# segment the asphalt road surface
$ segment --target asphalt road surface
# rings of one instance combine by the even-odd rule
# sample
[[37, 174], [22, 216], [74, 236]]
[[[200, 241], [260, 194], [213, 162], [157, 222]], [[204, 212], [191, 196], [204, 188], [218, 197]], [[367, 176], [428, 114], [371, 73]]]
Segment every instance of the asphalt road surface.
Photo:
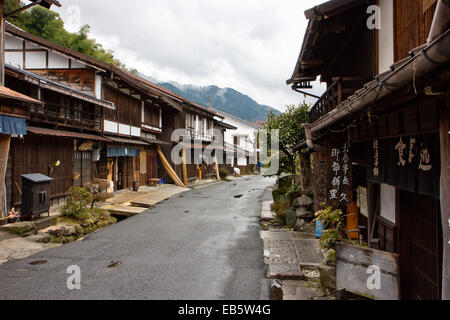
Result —
[[[259, 217], [262, 201], [271, 199], [268, 187], [274, 184], [274, 178], [250, 177], [239, 181], [225, 182], [202, 189], [192, 190], [167, 200], [140, 215], [128, 219], [91, 235], [84, 240], [46, 251], [23, 260], [8, 262], [0, 267], [0, 299], [164, 299], [190, 299], [194, 300], [213, 299], [269, 299], [269, 285], [265, 277], [265, 266], [263, 262], [263, 243], [259, 236]], [[68, 275], [67, 268], [71, 266], [78, 266], [81, 273], [81, 289], [69, 290], [67, 286]], [[33, 265], [29, 263], [45, 259], [45, 264]], [[116, 267], [108, 267], [114, 262]]]

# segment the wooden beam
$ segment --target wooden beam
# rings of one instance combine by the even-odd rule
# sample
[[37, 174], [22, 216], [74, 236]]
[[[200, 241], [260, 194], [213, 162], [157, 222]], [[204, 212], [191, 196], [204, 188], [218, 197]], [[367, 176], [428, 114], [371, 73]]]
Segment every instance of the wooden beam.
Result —
[[440, 127], [441, 171], [441, 209], [443, 233], [443, 259], [442, 292], [442, 300], [450, 300], [450, 222], [450, 186], [449, 188], [450, 174], [450, 111], [447, 104], [441, 108], [440, 121]]
[[5, 187], [5, 180], [7, 168], [8, 158], [10, 147], [11, 135], [6, 135], [0, 134], [0, 211], [4, 216], [8, 213], [4, 210], [6, 206], [5, 199], [5, 193], [4, 195]]

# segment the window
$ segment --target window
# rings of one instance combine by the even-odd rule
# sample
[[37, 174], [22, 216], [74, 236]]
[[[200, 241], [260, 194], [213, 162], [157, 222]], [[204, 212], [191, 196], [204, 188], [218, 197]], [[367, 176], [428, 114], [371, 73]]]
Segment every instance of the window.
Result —
[[91, 184], [92, 180], [92, 151], [77, 151], [74, 155], [74, 177], [79, 178], [74, 180], [74, 186], [77, 187], [85, 186]]

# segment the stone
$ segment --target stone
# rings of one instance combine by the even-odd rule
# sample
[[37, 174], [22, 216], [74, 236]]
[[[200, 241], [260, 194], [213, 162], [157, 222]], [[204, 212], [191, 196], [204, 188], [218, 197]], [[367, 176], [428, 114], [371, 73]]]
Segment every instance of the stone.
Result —
[[8, 224], [0, 227], [0, 230], [15, 234], [16, 235], [23, 235], [29, 232], [34, 231], [35, 231], [35, 224], [32, 222], [17, 222], [19, 223]]
[[305, 224], [305, 220], [301, 219], [297, 219], [296, 225], [294, 229], [296, 231], [301, 231], [299, 232], [303, 231], [303, 227]]
[[75, 225], [74, 227], [77, 235], [78, 233], [79, 235], [84, 234], [84, 230], [83, 227], [82, 227], [79, 225]]
[[64, 232], [64, 236], [71, 236], [76, 234], [76, 230], [74, 226], [69, 226], [71, 227], [65, 227]]
[[50, 217], [42, 218], [34, 222], [37, 230], [42, 230], [55, 225], [57, 224], [57, 218], [55, 215], [54, 217]]
[[279, 280], [272, 280], [271, 285], [271, 300], [283, 300], [283, 289], [282, 282]]
[[38, 235], [33, 235], [25, 238], [26, 240], [38, 243], [48, 243], [51, 241], [51, 237], [47, 234], [36, 234]]
[[314, 200], [310, 197], [306, 195], [302, 195], [300, 198], [296, 198], [293, 203], [294, 207], [298, 208], [305, 207], [307, 208], [313, 205], [314, 204]]
[[308, 233], [315, 234], [315, 223], [306, 223], [302, 228], [302, 232]]
[[297, 217], [296, 212], [294, 208], [291, 208], [287, 211], [286, 216], [286, 223], [288, 227], [292, 229], [295, 228], [297, 221]]
[[50, 231], [50, 234], [54, 235], [55, 237], [59, 237], [63, 236], [64, 232], [64, 229], [60, 228], [56, 228], [58, 229], [54, 229]]
[[314, 213], [307, 209], [308, 208], [302, 207], [300, 209], [299, 207], [296, 211], [297, 218], [304, 219], [312, 219], [314, 217]]
[[325, 265], [321, 265], [317, 268], [319, 268], [320, 276], [320, 280], [322, 287], [336, 290], [336, 267], [329, 266]]

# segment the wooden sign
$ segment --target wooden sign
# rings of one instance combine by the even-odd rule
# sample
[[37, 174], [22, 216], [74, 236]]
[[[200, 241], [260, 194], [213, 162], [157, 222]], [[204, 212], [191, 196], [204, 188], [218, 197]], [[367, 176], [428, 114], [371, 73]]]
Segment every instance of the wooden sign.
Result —
[[358, 247], [342, 243], [338, 243], [336, 252], [337, 290], [343, 290], [375, 300], [399, 300], [400, 298], [398, 255], [382, 251], [362, 247]]
[[327, 143], [326, 153], [327, 161], [326, 159], [327, 171], [327, 204], [336, 208], [341, 207], [345, 207], [353, 202], [352, 182], [352, 163], [350, 157], [350, 144], [347, 142], [346, 135], [334, 136], [332, 140]]

